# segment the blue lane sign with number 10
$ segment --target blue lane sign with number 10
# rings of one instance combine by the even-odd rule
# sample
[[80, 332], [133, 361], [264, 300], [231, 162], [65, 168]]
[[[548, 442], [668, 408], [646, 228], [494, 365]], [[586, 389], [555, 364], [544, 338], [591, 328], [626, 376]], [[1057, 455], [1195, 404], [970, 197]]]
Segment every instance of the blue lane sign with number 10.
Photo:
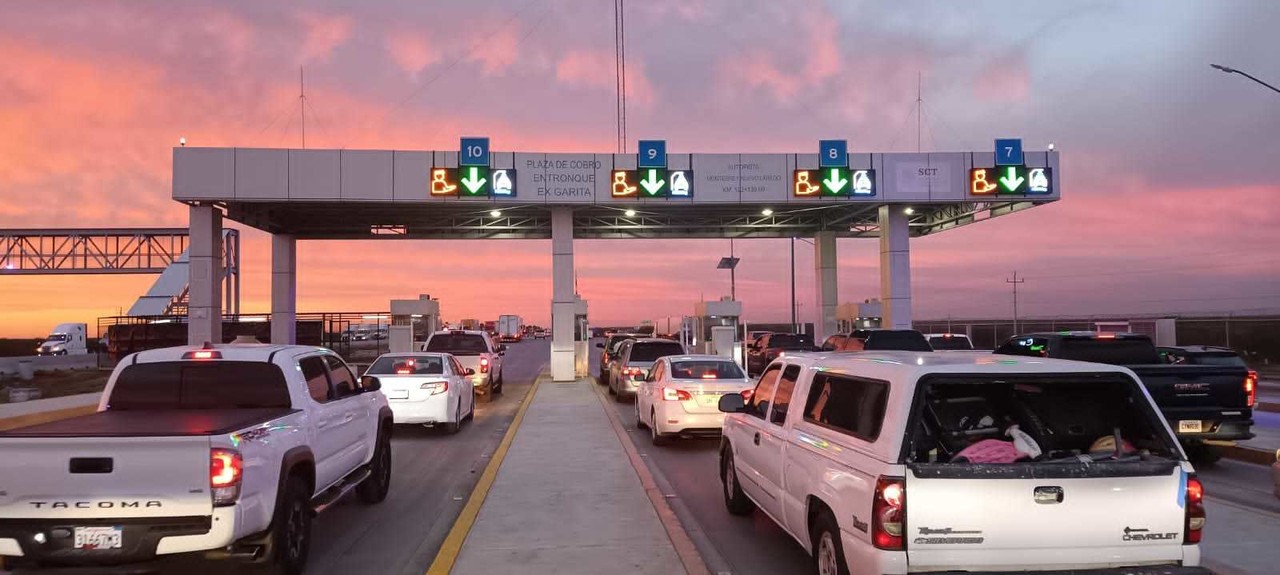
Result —
[[488, 167], [490, 164], [489, 153], [489, 138], [485, 137], [462, 137], [458, 164], [461, 166], [477, 166]]
[[834, 167], [848, 167], [847, 150], [847, 140], [820, 140], [820, 162], [819, 166], [823, 168]]
[[1024, 163], [1022, 143], [1021, 139], [995, 139], [995, 164], [998, 166], [1023, 165]]
[[638, 168], [667, 168], [666, 144], [665, 140], [640, 140], [638, 143]]

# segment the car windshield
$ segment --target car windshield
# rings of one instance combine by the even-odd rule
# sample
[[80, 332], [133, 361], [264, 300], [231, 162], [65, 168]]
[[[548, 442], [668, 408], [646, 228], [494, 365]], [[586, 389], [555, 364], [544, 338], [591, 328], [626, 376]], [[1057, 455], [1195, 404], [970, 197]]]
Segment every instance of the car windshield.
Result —
[[387, 355], [379, 358], [369, 369], [366, 373], [370, 375], [443, 375], [443, 358], [439, 356], [407, 355], [399, 355], [393, 356]]
[[1143, 338], [1104, 338], [1082, 337], [1063, 337], [1060, 348], [1056, 356], [1065, 359], [1120, 365], [1140, 365], [1156, 364], [1163, 363], [1150, 340]]
[[813, 347], [812, 339], [809, 335], [799, 334], [775, 334], [769, 337], [769, 347], [793, 350], [805, 349]]
[[929, 343], [933, 350], [972, 350], [973, 347], [969, 339], [965, 336], [934, 336], [929, 338]]
[[435, 334], [428, 342], [425, 351], [449, 352], [458, 355], [477, 355], [488, 351], [484, 336], [476, 334]]
[[55, 341], [62, 342], [69, 341], [69, 334], [55, 333], [49, 335], [46, 339], [46, 341]]
[[636, 362], [651, 362], [656, 360], [661, 357], [672, 355], [680, 355], [686, 353], [682, 345], [676, 342], [638, 342], [632, 346], [629, 361]]
[[671, 379], [745, 379], [745, 376], [737, 365], [731, 361], [709, 360], [695, 360], [691, 361], [680, 361], [671, 363]]

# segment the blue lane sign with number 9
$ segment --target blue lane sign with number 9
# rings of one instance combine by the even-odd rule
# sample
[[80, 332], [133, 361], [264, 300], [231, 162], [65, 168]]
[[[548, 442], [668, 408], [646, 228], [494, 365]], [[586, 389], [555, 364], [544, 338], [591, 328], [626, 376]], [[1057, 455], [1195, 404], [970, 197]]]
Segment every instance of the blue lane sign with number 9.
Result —
[[995, 139], [995, 163], [997, 166], [1020, 165], [1024, 164], [1022, 143], [1021, 139]]
[[638, 168], [667, 168], [666, 144], [665, 140], [640, 140], [638, 143]]
[[485, 137], [462, 137], [459, 158], [459, 166], [477, 166], [488, 167], [490, 163], [489, 154], [489, 138]]
[[847, 152], [847, 140], [820, 140], [820, 167], [826, 168], [831, 167], [848, 167]]

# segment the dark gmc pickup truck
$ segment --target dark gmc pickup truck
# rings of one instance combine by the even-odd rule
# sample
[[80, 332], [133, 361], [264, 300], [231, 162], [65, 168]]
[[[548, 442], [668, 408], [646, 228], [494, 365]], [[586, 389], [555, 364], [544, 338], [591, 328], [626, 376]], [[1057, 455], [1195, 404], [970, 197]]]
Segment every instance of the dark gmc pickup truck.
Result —
[[1150, 338], [1140, 334], [1101, 334], [1093, 332], [1058, 332], [1054, 333], [1036, 333], [1012, 337], [994, 351], [998, 354], [1045, 357], [1102, 363], [1127, 367], [1138, 376], [1180, 440], [1195, 454], [1206, 440], [1219, 441], [1251, 439], [1253, 397], [1247, 367], [1227, 365], [1171, 365], [1164, 362]]

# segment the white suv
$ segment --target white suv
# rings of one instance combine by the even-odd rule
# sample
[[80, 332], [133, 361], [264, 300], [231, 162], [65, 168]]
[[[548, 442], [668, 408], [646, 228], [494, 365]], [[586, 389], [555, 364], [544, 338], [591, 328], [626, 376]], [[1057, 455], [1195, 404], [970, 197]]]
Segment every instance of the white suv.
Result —
[[914, 352], [791, 353], [767, 367], [749, 401], [736, 394], [723, 395], [718, 406], [726, 413], [720, 467], [725, 503], [732, 514], [746, 514], [758, 507], [812, 553], [818, 574], [905, 574], [909, 572], [971, 572], [994, 573], [1086, 570], [1090, 574], [1201, 574], [1199, 543], [1205, 519], [1202, 487], [1169, 428], [1134, 374], [1122, 367], [1050, 359]]

